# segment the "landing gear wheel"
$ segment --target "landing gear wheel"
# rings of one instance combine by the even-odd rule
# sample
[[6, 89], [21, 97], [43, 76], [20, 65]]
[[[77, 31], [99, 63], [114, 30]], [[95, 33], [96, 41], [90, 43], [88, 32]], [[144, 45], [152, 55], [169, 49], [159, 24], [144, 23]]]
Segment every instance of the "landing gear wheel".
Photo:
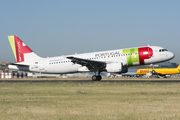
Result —
[[94, 81], [101, 81], [102, 78], [99, 74], [98, 76], [94, 75], [92, 77], [93, 82]]
[[157, 72], [154, 70], [153, 69], [152, 74], [155, 74]]
[[100, 82], [102, 78], [99, 74], [97, 77], [98, 82], [99, 80]]
[[93, 81], [96, 81], [97, 80], [97, 76], [95, 75], [93, 75], [92, 78]]

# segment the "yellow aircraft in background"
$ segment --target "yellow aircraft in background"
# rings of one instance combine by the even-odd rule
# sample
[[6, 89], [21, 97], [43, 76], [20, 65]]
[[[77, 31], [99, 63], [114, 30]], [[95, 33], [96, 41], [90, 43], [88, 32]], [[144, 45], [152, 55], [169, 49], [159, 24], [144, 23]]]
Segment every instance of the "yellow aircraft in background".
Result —
[[180, 74], [180, 65], [176, 68], [165, 68], [151, 69], [141, 69], [137, 70], [136, 74], [141, 75], [146, 75], [148, 73], [152, 73], [152, 75], [154, 75], [166, 77], [166, 75]]

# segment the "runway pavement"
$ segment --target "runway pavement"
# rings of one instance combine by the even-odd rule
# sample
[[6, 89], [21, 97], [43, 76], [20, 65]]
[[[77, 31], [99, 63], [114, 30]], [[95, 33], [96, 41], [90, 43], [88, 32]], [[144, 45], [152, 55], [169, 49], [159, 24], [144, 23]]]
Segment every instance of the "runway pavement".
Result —
[[18, 80], [19, 79], [12, 80], [14, 79], [9, 80], [11, 79], [7, 80], [9, 79], [0, 79], [0, 83], [4, 83], [2, 82], [9, 83], [42, 83], [51, 82], [49, 83], [58, 82], [66, 82], [81, 83], [97, 82], [111, 82], [109, 83], [118, 82], [132, 82], [137, 83], [144, 82], [159, 83], [180, 83], [180, 79], [144, 79], [140, 78], [142, 79], [129, 79], [125, 80], [127, 79], [120, 80], [122, 79], [116, 80], [112, 79], [111, 81], [110, 79], [108, 80], [95, 81], [89, 80], [76, 80], [64, 79], [58, 80], [52, 79], [46, 80], [48, 79], [32, 79], [34, 80], [28, 79], [20, 79]]

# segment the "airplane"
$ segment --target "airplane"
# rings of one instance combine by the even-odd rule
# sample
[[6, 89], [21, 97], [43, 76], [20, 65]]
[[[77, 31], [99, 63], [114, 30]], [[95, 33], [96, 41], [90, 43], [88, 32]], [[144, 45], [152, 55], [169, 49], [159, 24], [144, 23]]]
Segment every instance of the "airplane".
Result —
[[155, 46], [149, 46], [132, 48], [104, 51], [88, 53], [81, 54], [67, 55], [66, 56], [50, 57], [44, 58], [40, 57], [36, 54], [27, 46], [15, 35], [10, 35], [12, 36], [8, 36], [9, 41], [16, 60], [17, 62], [8, 66], [10, 70], [11, 69], [22, 71], [36, 72], [50, 74], [61, 74], [89, 72], [93, 72], [95, 74], [91, 77], [93, 81], [100, 81], [102, 78], [100, 74], [102, 72], [114, 73], [119, 74], [128, 72], [128, 67], [131, 66], [138, 65], [142, 65], [156, 63], [167, 61], [173, 59], [175, 55], [171, 52], [161, 47]]
[[165, 68], [151, 69], [141, 69], [137, 70], [136, 74], [141, 75], [145, 75], [149, 73], [151, 73], [151, 75], [157, 75], [157, 77], [163, 76], [161, 77], [166, 77], [166, 75], [180, 74], [180, 65], [176, 68]]

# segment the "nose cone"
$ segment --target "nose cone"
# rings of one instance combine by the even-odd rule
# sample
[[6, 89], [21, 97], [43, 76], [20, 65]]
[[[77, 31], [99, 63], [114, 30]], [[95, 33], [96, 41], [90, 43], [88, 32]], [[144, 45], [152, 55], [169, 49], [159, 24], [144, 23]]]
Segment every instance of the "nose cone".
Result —
[[175, 54], [171, 52], [169, 52], [168, 56], [170, 60], [174, 58], [175, 56]]

